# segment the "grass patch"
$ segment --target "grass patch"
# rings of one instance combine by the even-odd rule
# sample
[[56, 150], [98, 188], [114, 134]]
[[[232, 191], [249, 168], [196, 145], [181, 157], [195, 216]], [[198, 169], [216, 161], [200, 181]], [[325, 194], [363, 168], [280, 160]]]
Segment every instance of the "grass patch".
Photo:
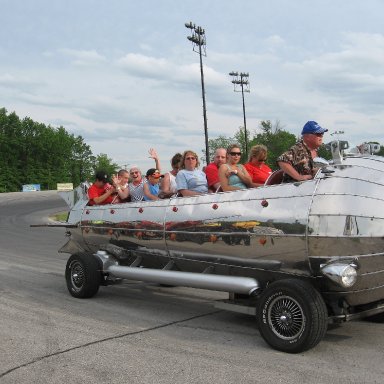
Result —
[[64, 212], [59, 212], [54, 214], [50, 216], [50, 220], [51, 219], [55, 221], [62, 222], [66, 222], [68, 217], [68, 212], [66, 211], [62, 211]]

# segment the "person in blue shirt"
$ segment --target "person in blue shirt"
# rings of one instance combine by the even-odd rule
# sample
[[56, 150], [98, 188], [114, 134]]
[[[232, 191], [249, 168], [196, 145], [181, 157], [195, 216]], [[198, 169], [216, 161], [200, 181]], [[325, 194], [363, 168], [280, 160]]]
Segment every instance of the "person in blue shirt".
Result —
[[200, 164], [199, 159], [196, 153], [192, 150], [188, 150], [183, 153], [180, 165], [181, 170], [177, 173], [176, 180], [177, 188], [179, 193], [184, 197], [189, 196], [193, 196], [208, 193], [208, 186], [206, 176], [204, 172], [198, 169]]
[[154, 200], [158, 200], [160, 199], [158, 195], [159, 193], [159, 183], [161, 175], [159, 170], [155, 168], [151, 168], [147, 171], [146, 176], [147, 180], [144, 182], [143, 186], [144, 200], [147, 201]]

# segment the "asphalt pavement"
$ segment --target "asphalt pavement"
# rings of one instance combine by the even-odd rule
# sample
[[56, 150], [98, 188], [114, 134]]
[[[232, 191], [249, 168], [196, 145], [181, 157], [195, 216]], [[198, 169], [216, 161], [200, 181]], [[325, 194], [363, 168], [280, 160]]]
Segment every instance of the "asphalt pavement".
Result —
[[177, 287], [162, 287], [155, 284], [128, 281], [121, 285], [100, 288], [99, 294], [90, 299], [76, 299], [68, 294], [64, 277], [65, 265], [69, 255], [58, 253], [58, 249], [66, 242], [64, 228], [31, 228], [30, 224], [48, 223], [48, 216], [67, 208], [55, 191], [0, 194], [0, 384], [59, 383], [157, 383], [171, 384], [207, 383], [382, 383], [384, 375], [383, 355], [384, 324], [365, 321], [349, 322], [329, 330], [322, 342], [312, 350], [299, 354], [291, 355], [273, 350], [265, 344], [258, 331], [254, 317], [215, 309], [213, 303], [228, 296], [224, 293]]

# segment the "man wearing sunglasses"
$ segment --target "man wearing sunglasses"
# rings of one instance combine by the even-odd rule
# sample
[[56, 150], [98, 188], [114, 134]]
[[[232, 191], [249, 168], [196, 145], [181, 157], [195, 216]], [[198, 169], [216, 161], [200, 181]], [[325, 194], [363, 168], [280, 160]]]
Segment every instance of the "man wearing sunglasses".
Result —
[[313, 178], [317, 170], [314, 166], [313, 160], [317, 155], [317, 151], [323, 142], [323, 134], [329, 130], [324, 128], [322, 128], [316, 121], [308, 121], [304, 126], [301, 133], [302, 139], [294, 145], [287, 151], [277, 158], [277, 163], [284, 172], [283, 182], [289, 182], [309, 180]]

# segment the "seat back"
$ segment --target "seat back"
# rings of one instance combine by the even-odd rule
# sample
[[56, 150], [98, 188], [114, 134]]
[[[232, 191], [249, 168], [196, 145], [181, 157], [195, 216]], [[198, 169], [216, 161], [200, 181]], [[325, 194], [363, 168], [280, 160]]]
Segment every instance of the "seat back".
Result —
[[284, 172], [282, 169], [278, 169], [273, 172], [270, 175], [267, 180], [266, 180], [264, 185], [270, 185], [281, 184], [283, 179]]

